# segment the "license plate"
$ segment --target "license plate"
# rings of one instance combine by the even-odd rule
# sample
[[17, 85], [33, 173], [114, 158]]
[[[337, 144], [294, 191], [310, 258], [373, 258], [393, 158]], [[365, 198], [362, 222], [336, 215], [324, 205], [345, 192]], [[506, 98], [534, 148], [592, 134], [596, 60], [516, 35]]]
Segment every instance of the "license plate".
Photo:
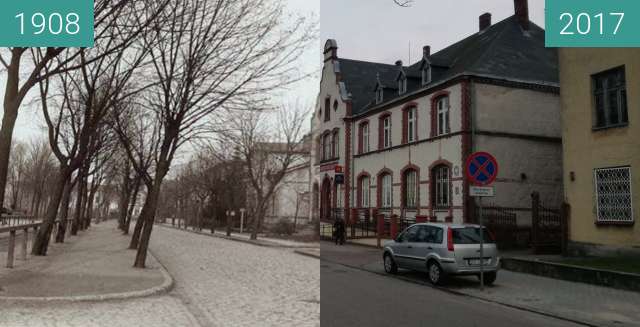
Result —
[[[480, 259], [472, 259], [468, 260], [469, 264], [470, 265], [480, 265]], [[490, 264], [490, 259], [484, 259], [484, 264], [486, 265]]]

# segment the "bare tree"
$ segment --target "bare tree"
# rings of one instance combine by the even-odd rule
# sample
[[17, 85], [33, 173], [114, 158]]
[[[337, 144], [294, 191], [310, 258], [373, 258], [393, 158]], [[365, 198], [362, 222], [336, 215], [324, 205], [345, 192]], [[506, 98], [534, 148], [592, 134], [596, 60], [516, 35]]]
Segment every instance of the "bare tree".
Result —
[[410, 7], [412, 5], [413, 1], [414, 0], [393, 0], [396, 5], [403, 7]]
[[[206, 123], [215, 118], [212, 114], [222, 108], [237, 108], [244, 105], [247, 99], [264, 103], [269, 96], [269, 92], [300, 79], [294, 64], [306, 47], [315, 37], [315, 25], [306, 23], [304, 18], [300, 18], [291, 26], [285, 26], [282, 21], [284, 3], [279, 0], [176, 0], [171, 2], [161, 16], [162, 21], [171, 22], [163, 26], [154, 26], [155, 33], [147, 34], [154, 77], [159, 83], [147, 93], [143, 106], [154, 113], [152, 123], [157, 125], [159, 146], [155, 154], [153, 175], [141, 171], [148, 192], [140, 219], [143, 225], [142, 233], [133, 237], [140, 237], [134, 266], [141, 268], [145, 266], [147, 250], [163, 181], [167, 174], [179, 148], [205, 132]], [[136, 155], [128, 137], [123, 134], [124, 146], [135, 167]]]
[[[17, 47], [5, 49], [4, 53], [0, 53], [0, 62], [6, 71], [6, 82], [3, 107], [4, 113], [0, 130], [0, 207], [4, 206], [4, 199], [14, 127], [22, 104], [29, 91], [41, 82], [58, 74], [78, 69], [88, 62], [77, 59], [88, 50], [84, 48], [69, 48], [59, 47], [37, 48], [25, 48]], [[106, 56], [119, 51], [128, 47], [151, 22], [155, 20], [157, 14], [166, 4], [170, 0], [122, 0], [118, 1], [104, 0], [94, 0], [94, 20], [95, 42], [100, 43], [107, 39], [110, 46], [99, 55], [92, 56], [91, 60], [100, 60], [100, 56]], [[114, 34], [122, 36], [116, 42], [112, 42]]]
[[288, 106], [283, 106], [277, 110], [274, 123], [270, 124], [266, 112], [250, 112], [235, 115], [230, 121], [235, 130], [227, 134], [227, 141], [236, 146], [244, 163], [247, 182], [250, 186], [250, 197], [249, 214], [252, 219], [252, 230], [251, 239], [256, 239], [264, 220], [269, 204], [290, 167], [303, 160], [302, 128], [308, 113], [300, 108]]

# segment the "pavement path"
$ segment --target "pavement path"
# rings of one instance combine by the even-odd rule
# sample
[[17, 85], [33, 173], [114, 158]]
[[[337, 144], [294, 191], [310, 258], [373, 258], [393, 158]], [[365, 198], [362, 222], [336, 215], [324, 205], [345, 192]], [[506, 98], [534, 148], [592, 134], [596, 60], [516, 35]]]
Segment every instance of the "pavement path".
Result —
[[[501, 270], [494, 286], [488, 287], [482, 292], [479, 288], [479, 283], [475, 277], [459, 277], [453, 278], [446, 284], [446, 289], [490, 301], [515, 306], [529, 310], [577, 321], [596, 326], [640, 326], [640, 311], [637, 306], [640, 301], [640, 293], [624, 291], [615, 289], [587, 284], [572, 282]], [[351, 245], [337, 246], [324, 241], [321, 245], [321, 258], [325, 261], [346, 265], [353, 268], [384, 275], [381, 250], [367, 247]], [[407, 271], [402, 271], [394, 277], [429, 287], [426, 277], [423, 273]], [[389, 274], [386, 278], [392, 278]]]
[[[155, 227], [151, 245], [152, 252], [168, 269], [175, 281], [174, 288], [170, 293], [150, 297], [98, 302], [21, 302], [0, 300], [0, 327], [32, 326], [61, 327], [114, 326], [118, 327], [161, 326], [319, 326], [320, 312], [320, 277], [319, 260], [294, 253], [292, 249], [264, 247], [161, 227]], [[76, 239], [94, 246], [97, 231], [115, 229], [113, 221], [92, 228]], [[92, 267], [99, 267], [100, 258], [94, 258]], [[126, 247], [126, 242], [113, 239], [116, 244]], [[102, 257], [105, 266], [110, 264], [109, 258]]]
[[176, 281], [175, 293], [184, 301], [204, 326], [319, 326], [320, 310], [320, 281], [319, 260], [295, 253], [290, 249], [262, 247], [205, 235], [199, 235], [157, 225], [150, 245], [154, 253], [170, 272]]

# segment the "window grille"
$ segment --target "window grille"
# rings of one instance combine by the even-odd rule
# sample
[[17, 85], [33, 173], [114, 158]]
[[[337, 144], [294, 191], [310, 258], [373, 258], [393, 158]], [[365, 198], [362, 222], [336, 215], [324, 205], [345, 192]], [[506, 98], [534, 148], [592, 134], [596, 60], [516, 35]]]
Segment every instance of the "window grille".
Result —
[[596, 169], [594, 173], [595, 175], [595, 183], [597, 214], [597, 221], [605, 223], [633, 223], [632, 193], [631, 186], [631, 172], [630, 167], [619, 167], [617, 168], [610, 168]]

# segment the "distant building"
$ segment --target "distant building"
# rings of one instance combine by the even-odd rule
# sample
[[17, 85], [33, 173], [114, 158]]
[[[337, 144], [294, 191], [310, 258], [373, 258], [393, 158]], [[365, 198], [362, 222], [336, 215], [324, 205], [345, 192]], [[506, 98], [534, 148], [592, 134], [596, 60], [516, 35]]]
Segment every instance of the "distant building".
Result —
[[563, 153], [565, 197], [571, 208], [569, 232], [571, 252], [588, 254], [628, 252], [633, 249], [640, 254], [640, 226], [634, 222], [640, 215], [638, 207], [640, 187], [640, 112], [636, 109], [640, 108], [640, 49], [568, 49], [560, 49], [559, 55], [563, 130]]
[[[500, 173], [495, 184], [497, 196], [490, 200], [496, 205], [517, 210], [531, 207], [530, 193], [537, 190], [545, 203], [559, 204], [562, 194], [560, 103], [558, 81], [557, 50], [545, 47], [545, 31], [529, 20], [527, 0], [515, 0], [515, 15], [492, 25], [490, 13], [479, 16], [479, 31], [434, 54], [428, 46], [424, 46], [422, 59], [408, 66], [399, 61], [394, 65], [339, 58], [337, 41], [328, 39], [324, 48], [324, 65], [315, 115], [312, 124], [313, 138], [313, 165], [312, 182], [314, 214], [322, 219], [331, 219], [336, 214], [350, 216], [352, 209], [398, 215], [409, 218], [421, 215], [442, 221], [450, 220], [457, 222], [473, 221], [473, 200], [468, 195], [469, 187], [464, 166], [469, 155], [475, 151], [487, 151], [495, 155], [500, 165]], [[345, 184], [334, 183], [335, 166], [344, 167]]]
[[[290, 166], [285, 175], [282, 181], [277, 187], [273, 195], [269, 201], [269, 205], [267, 209], [264, 222], [266, 226], [273, 225], [282, 220], [286, 220], [292, 223], [295, 222], [300, 225], [310, 223], [310, 194], [309, 189], [310, 157], [310, 136], [305, 136], [302, 146], [295, 154], [294, 161]], [[277, 155], [288, 150], [286, 144], [274, 143], [265, 144], [261, 148], [273, 155]], [[252, 189], [248, 188], [250, 194]]]

